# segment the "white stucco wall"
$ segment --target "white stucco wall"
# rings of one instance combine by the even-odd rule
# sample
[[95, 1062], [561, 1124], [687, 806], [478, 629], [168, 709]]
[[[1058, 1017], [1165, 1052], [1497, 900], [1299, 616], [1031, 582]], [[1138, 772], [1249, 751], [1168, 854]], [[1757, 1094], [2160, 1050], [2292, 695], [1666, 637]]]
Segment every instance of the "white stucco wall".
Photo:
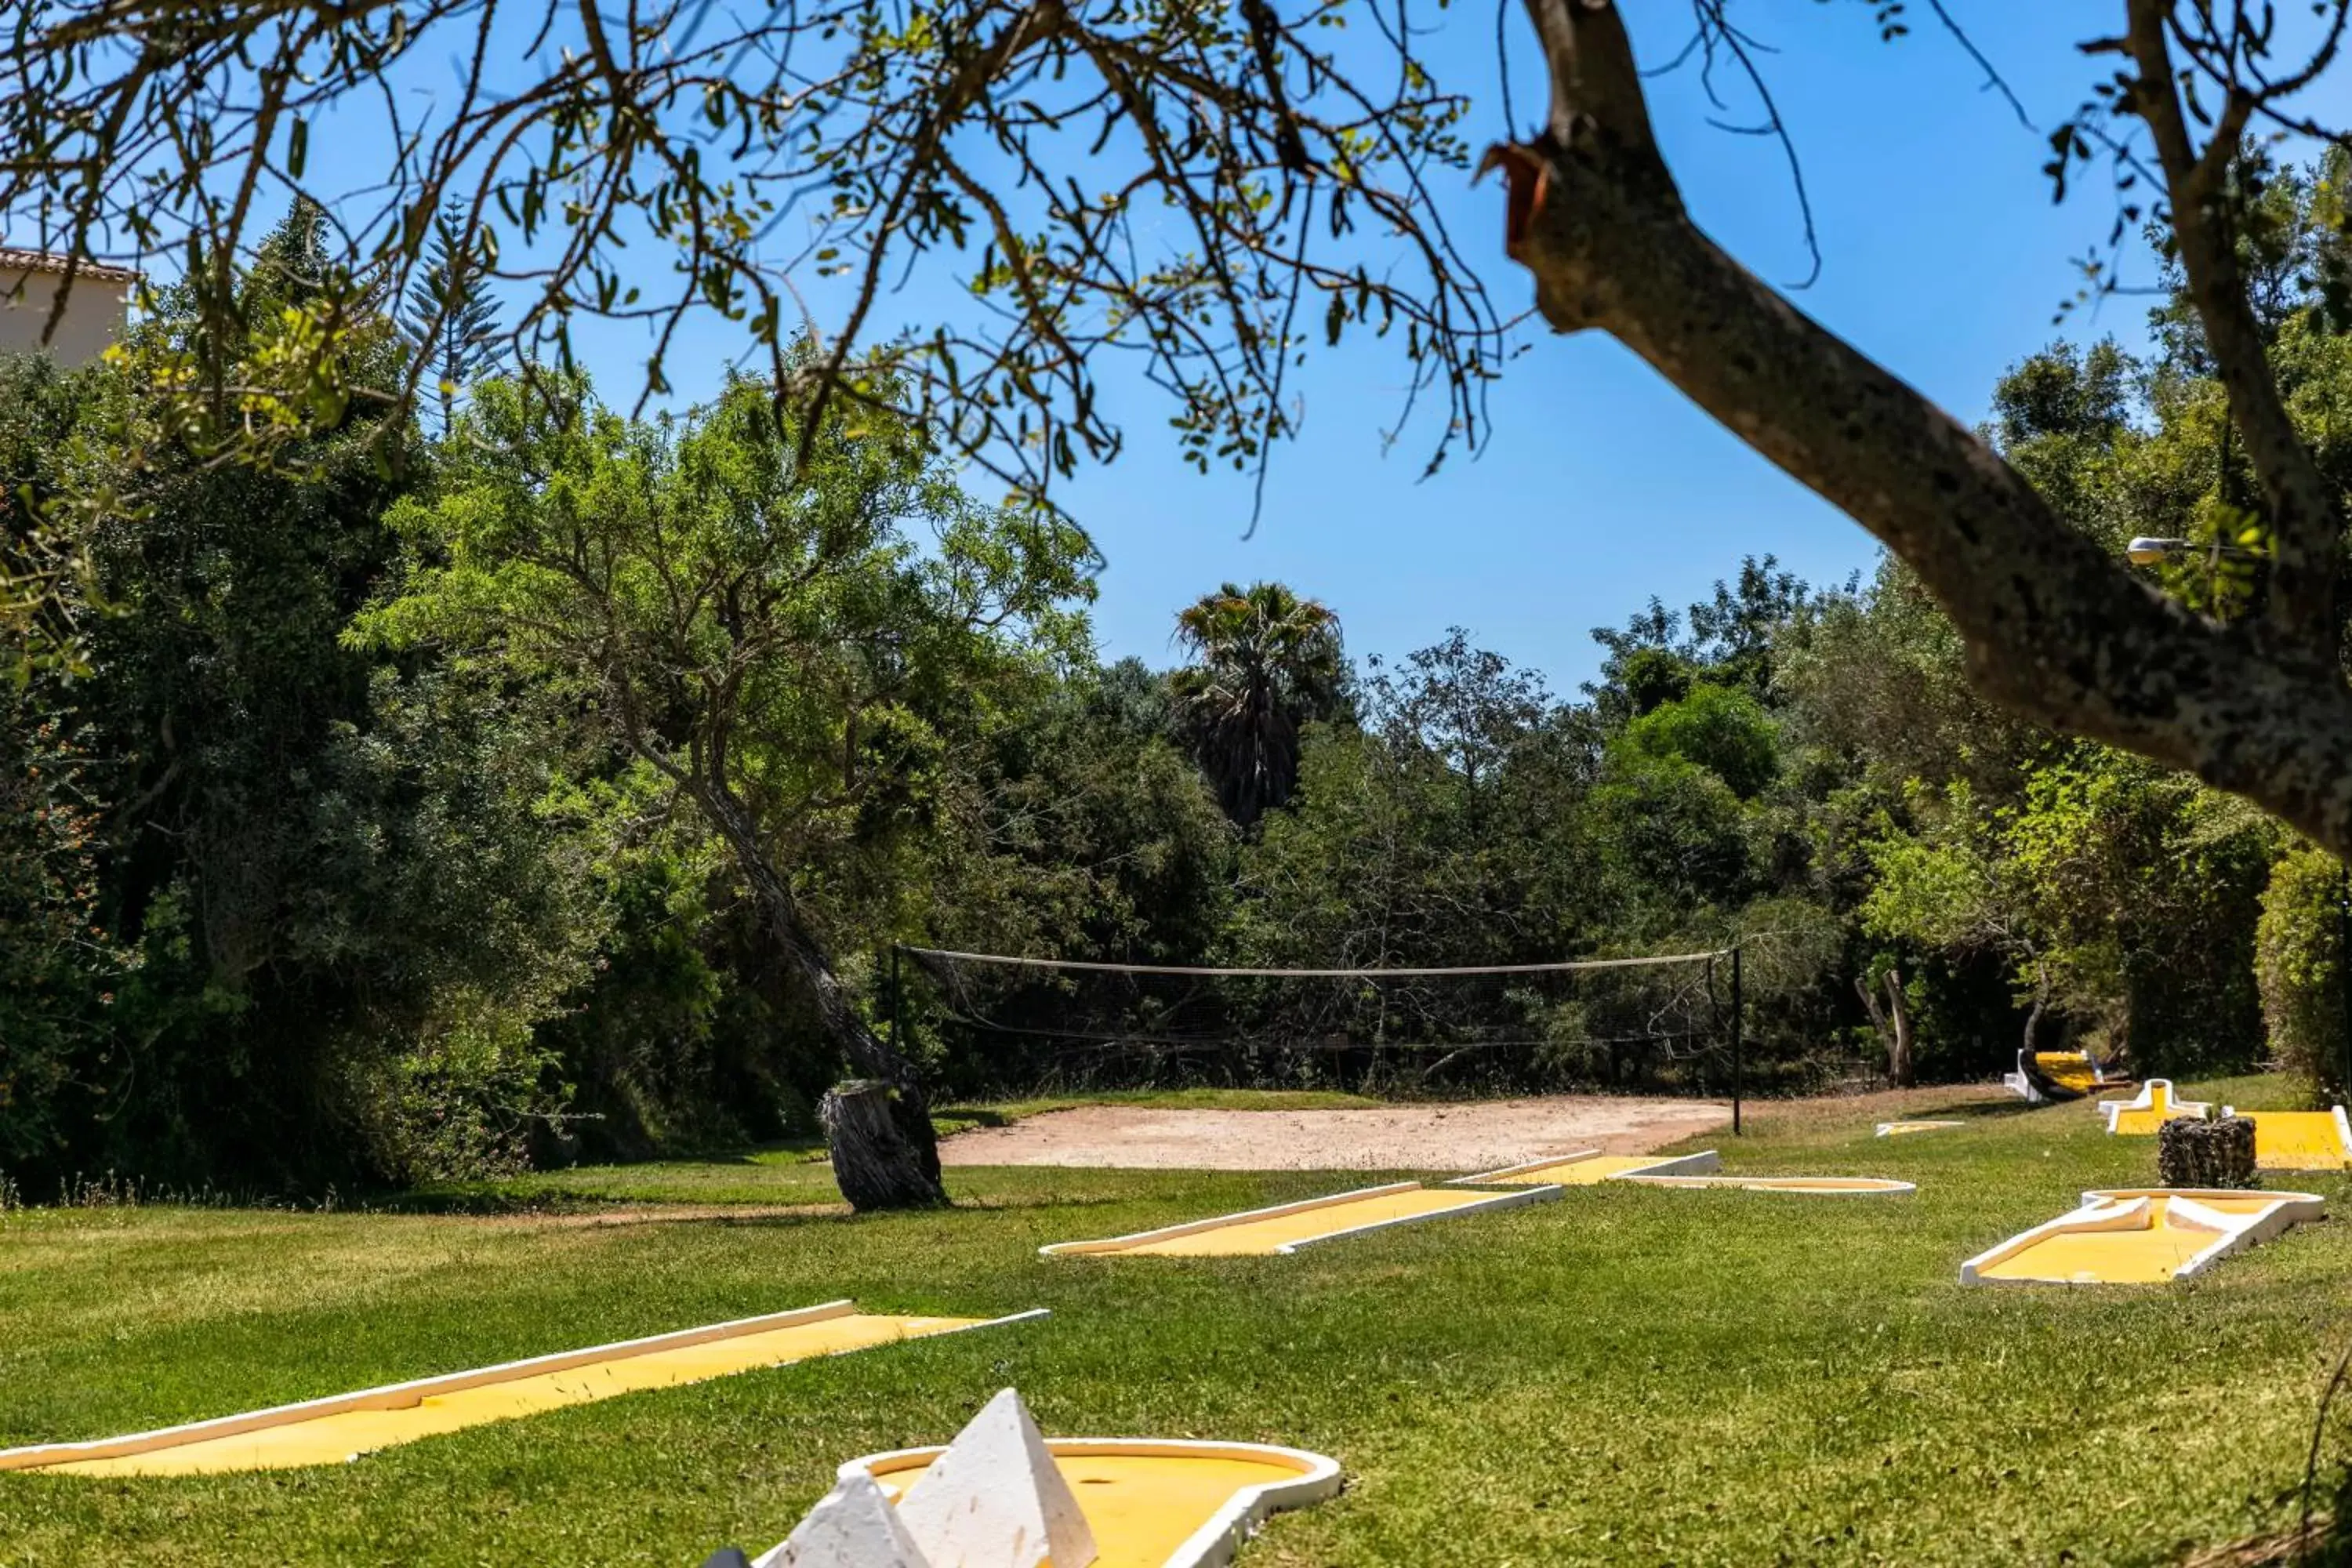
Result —
[[[123, 330], [131, 284], [127, 279], [82, 277], [76, 279], [64, 317], [45, 350], [63, 366], [79, 367], [96, 360]], [[0, 352], [13, 353], [43, 351], [42, 333], [63, 276], [59, 272], [0, 266]]]

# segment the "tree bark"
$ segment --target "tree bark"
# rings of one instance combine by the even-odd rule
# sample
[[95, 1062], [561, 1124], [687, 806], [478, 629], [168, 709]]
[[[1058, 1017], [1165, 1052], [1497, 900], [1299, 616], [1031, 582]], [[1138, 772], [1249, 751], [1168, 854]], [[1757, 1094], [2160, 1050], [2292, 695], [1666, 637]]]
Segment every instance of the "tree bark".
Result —
[[1890, 968], [1884, 978], [1892, 1026], [1888, 1073], [1891, 1081], [1898, 1088], [1911, 1087], [1916, 1079], [1912, 1024], [1907, 1011], [1907, 1002], [1900, 972]]
[[[1508, 180], [1506, 249], [1534, 275], [1538, 309], [1559, 331], [1597, 329], [1617, 338], [1755, 450], [1859, 521], [1916, 573], [1964, 637], [1972, 683], [2025, 718], [2189, 771], [2211, 785], [2243, 795], [2338, 853], [2352, 852], [2352, 695], [2336, 671], [2332, 645], [2315, 658], [2308, 621], [2333, 596], [2298, 542], [2278, 617], [2227, 625], [2204, 618], [2161, 593], [2060, 519], [2018, 473], [1958, 422], [1779, 297], [1693, 225], [1652, 136], [1635, 60], [1613, 0], [1525, 0], [1549, 62], [1553, 90], [1548, 125], [1534, 141], [1489, 150]], [[2308, 540], [2305, 489], [2288, 454], [2275, 452], [2273, 494], [2296, 493], [2295, 538]], [[2271, 447], [2283, 440], [2273, 421], [2261, 421]]]
[[856, 1212], [932, 1206], [943, 1201], [935, 1179], [924, 1178], [919, 1152], [908, 1145], [898, 1110], [898, 1088], [887, 1080], [869, 1079], [845, 1081], [827, 1092], [820, 1105], [820, 1117], [828, 1139], [836, 1184]]
[[[847, 1153], [837, 1141], [833, 1147], [834, 1172], [855, 1208], [940, 1205], [947, 1203], [927, 1092], [917, 1066], [874, 1033], [857, 1014], [822, 942], [804, 923], [789, 884], [766, 854], [747, 810], [728, 792], [705, 788], [696, 795], [725, 838], [773, 937], [810, 1001], [824, 1036], [865, 1079], [887, 1085], [889, 1091], [876, 1101], [896, 1128], [895, 1141], [866, 1139]], [[879, 1161], [897, 1165], [886, 1177], [877, 1176], [864, 1167]]]
[[1886, 994], [1886, 1005], [1883, 1008], [1867, 976], [1856, 976], [1855, 986], [1874, 1027], [1887, 1051], [1887, 1077], [1893, 1087], [1911, 1087], [1916, 1079], [1911, 1023], [1899, 972], [1890, 968], [1882, 978]]

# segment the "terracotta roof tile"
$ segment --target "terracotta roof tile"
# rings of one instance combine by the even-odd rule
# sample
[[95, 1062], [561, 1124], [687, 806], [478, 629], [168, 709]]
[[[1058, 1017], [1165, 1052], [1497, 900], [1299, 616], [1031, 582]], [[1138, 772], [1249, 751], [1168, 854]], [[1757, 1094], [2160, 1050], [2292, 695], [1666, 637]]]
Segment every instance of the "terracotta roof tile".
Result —
[[[38, 271], [61, 273], [66, 272], [70, 258], [40, 251], [0, 247], [0, 270]], [[114, 281], [135, 281], [142, 275], [135, 269], [86, 259], [81, 261], [76, 273], [77, 280]]]

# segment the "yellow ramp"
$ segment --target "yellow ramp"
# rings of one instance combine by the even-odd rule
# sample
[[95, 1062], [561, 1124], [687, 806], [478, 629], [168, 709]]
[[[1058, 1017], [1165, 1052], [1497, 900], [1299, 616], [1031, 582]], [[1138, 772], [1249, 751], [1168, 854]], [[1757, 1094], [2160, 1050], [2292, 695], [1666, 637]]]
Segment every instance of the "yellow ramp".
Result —
[[2193, 1277], [2227, 1256], [2270, 1238], [2298, 1221], [2317, 1217], [2325, 1210], [2321, 1198], [2306, 1194], [2150, 1188], [2087, 1192], [2079, 1209], [2016, 1236], [1962, 1265], [1962, 1283], [2156, 1284]]
[[2352, 1124], [2347, 1124], [2346, 1110], [2340, 1105], [2328, 1111], [2263, 1111], [2240, 1112], [2225, 1106], [2224, 1118], [2242, 1114], [2255, 1125], [2256, 1167], [2266, 1170], [2304, 1171], [2335, 1171], [2352, 1167]]
[[[1092, 1568], [1215, 1568], [1230, 1560], [1233, 1547], [1272, 1512], [1300, 1507], [1337, 1495], [1340, 1483], [1339, 1466], [1327, 1457], [1270, 1445], [1139, 1439], [1048, 1438], [1047, 1448], [1076, 1497], [1097, 1545]], [[945, 1450], [934, 1447], [869, 1456], [842, 1466], [843, 1475], [863, 1470], [896, 1500]]]
[[1015, 1321], [864, 1314], [845, 1301], [591, 1348], [121, 1437], [0, 1451], [0, 1468], [91, 1476], [160, 1476], [281, 1468], [343, 1462], [375, 1450], [467, 1427], [641, 1390], [676, 1385], [913, 1339]]
[[1040, 1249], [1044, 1256], [1152, 1256], [1173, 1257], [1286, 1255], [1307, 1246], [1390, 1226], [1514, 1206], [1559, 1195], [1558, 1186], [1535, 1186], [1503, 1194], [1432, 1189], [1406, 1182], [1182, 1224], [1118, 1237], [1053, 1244]]

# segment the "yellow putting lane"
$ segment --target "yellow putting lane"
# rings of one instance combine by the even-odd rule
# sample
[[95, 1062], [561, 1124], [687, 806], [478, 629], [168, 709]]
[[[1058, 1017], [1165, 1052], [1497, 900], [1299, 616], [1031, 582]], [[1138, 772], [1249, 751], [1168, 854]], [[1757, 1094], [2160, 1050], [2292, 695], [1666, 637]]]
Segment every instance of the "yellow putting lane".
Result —
[[2319, 1217], [2325, 1204], [2312, 1194], [2149, 1188], [2088, 1192], [2077, 1210], [2010, 1238], [1961, 1266], [1962, 1283], [2149, 1284], [2192, 1278], [2227, 1256], [2269, 1239], [2301, 1220]]
[[1013, 1321], [866, 1314], [845, 1301], [415, 1381], [122, 1437], [0, 1451], [0, 1468], [84, 1476], [162, 1476], [284, 1468], [343, 1462], [375, 1450], [472, 1426], [646, 1389], [666, 1387]]
[[1146, 1256], [1176, 1257], [1286, 1255], [1305, 1247], [1376, 1229], [1514, 1206], [1559, 1195], [1557, 1185], [1538, 1185], [1502, 1194], [1426, 1187], [1407, 1182], [1177, 1225], [1119, 1237], [1052, 1244], [1040, 1249], [1044, 1256]]
[[2257, 1169], [2290, 1171], [2338, 1171], [2352, 1167], [2352, 1126], [2342, 1105], [2326, 1111], [2238, 1111], [2225, 1106], [2223, 1117], [2242, 1116], [2254, 1123]]
[[[1339, 1489], [1339, 1468], [1321, 1456], [1265, 1445], [1121, 1439], [1048, 1438], [1047, 1448], [1078, 1503], [1097, 1544], [1092, 1568], [1192, 1568], [1226, 1562], [1219, 1545], [1240, 1537], [1266, 1514], [1328, 1498]], [[869, 1457], [843, 1468], [865, 1469], [894, 1500], [913, 1485], [942, 1450], [922, 1449]]]
[[1615, 1178], [1637, 1184], [1681, 1188], [1721, 1187], [1749, 1191], [1822, 1195], [1855, 1195], [1907, 1193], [1915, 1190], [1915, 1184], [1885, 1178], [1833, 1176], [1783, 1176], [1720, 1174], [1684, 1175], [1635, 1173]]
[[1714, 1151], [1682, 1156], [1605, 1154], [1596, 1150], [1584, 1150], [1457, 1178], [1453, 1185], [1586, 1185], [1638, 1173], [1658, 1174], [1710, 1173], [1719, 1169], [1720, 1160]]

